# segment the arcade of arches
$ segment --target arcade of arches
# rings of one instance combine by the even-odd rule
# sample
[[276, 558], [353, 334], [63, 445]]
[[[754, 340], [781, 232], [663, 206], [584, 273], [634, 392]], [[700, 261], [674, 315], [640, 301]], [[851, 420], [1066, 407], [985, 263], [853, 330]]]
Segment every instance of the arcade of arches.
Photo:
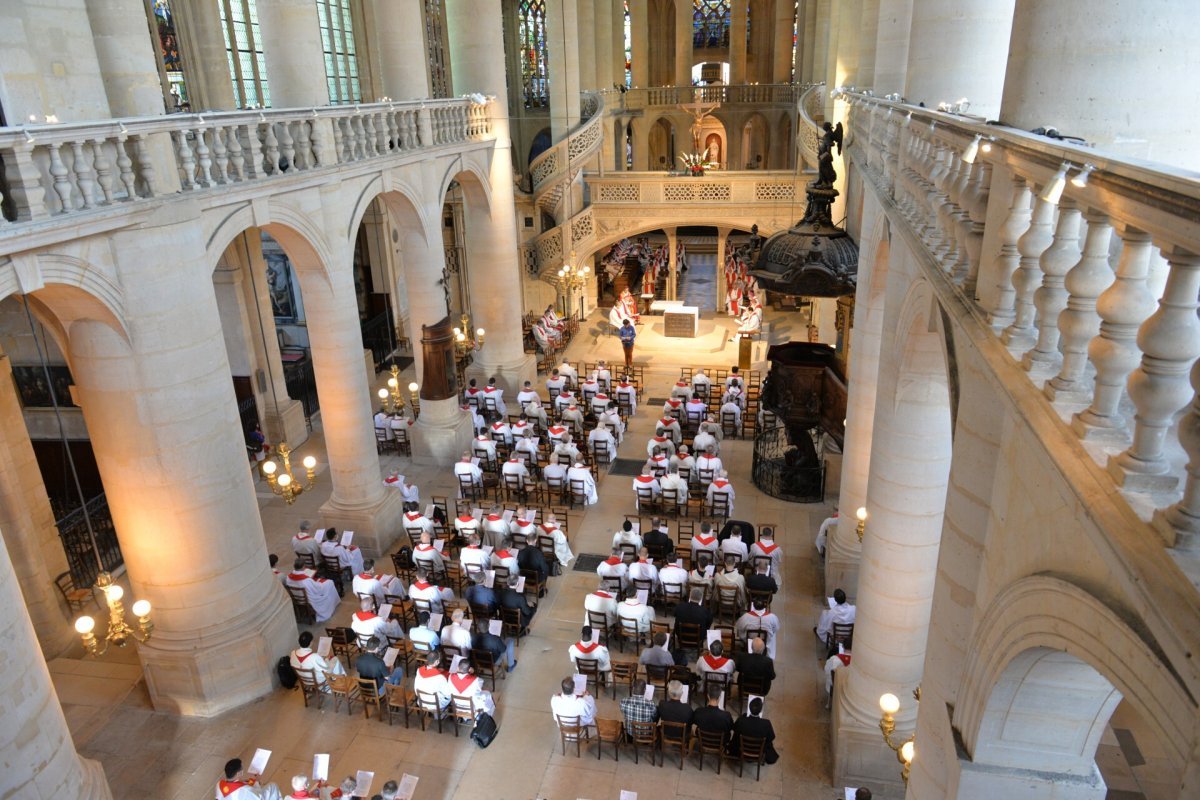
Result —
[[[418, 779], [413, 798], [842, 796], [843, 787], [868, 787], [875, 798], [1192, 798], [1200, 795], [1200, 275], [1200, 88], [1184, 79], [1200, 60], [1185, 2], [973, 0], [28, 0], [0, 5], [0, 234], [0, 675], [0, 798], [209, 798], [229, 759], [271, 750], [261, 785], [227, 793], [280, 797], [327, 752], [332, 778], [373, 772], [369, 797], [406, 774]], [[550, 712], [616, 532], [637, 510], [636, 480], [668, 415], [674, 385], [703, 369], [715, 381], [709, 408], [737, 511], [720, 507], [720, 476], [700, 473], [690, 500], [655, 508], [690, 566], [702, 520], [775, 529], [773, 679], [764, 695], [778, 761], [744, 765], [666, 747], [645, 762], [608, 736], [633, 686], [593, 685], [598, 726], [576, 755]], [[277, 665], [304, 632], [340, 637], [361, 604], [341, 569], [314, 558], [329, 606], [300, 590], [298, 526], [346, 531], [377, 572], [413, 581], [406, 498], [447, 514], [445, 583], [460, 600], [467, 585], [453, 517], [529, 506], [556, 517], [571, 554], [543, 539], [556, 574], [505, 601], [537, 605], [526, 632], [510, 627], [516, 665], [485, 681], [501, 732], [486, 750], [402, 702], [419, 664], [401, 631], [394, 714], [355, 695], [284, 688]], [[566, 360], [586, 379], [606, 361], [618, 380], [626, 358], [614, 323], [637, 318], [631, 361], [637, 404], [619, 393], [616, 452], [594, 451], [590, 408], [574, 434], [597, 490], [552, 488], [553, 442], [527, 454], [538, 488], [512, 487], [477, 439], [481, 421], [496, 442], [538, 415], [515, 400], [527, 381], [556, 416], [546, 383]], [[88, 614], [102, 648], [113, 612], [96, 582], [110, 572], [139, 634], [90, 654], [74, 623]], [[718, 595], [711, 605], [743, 678], [757, 617]], [[842, 648], [811, 635], [839, 588], [856, 611]], [[612, 662], [634, 662], [648, 645], [616, 628], [605, 635]], [[331, 673], [363, 671], [362, 642], [336, 643]], [[454, 465], [469, 451], [484, 452], [482, 486], [462, 485]], [[416, 626], [416, 607], [401, 589], [388, 592], [398, 629]], [[706, 670], [674, 628], [666, 646], [688, 670]], [[753, 682], [723, 697], [743, 731]], [[742, 399], [717, 396], [734, 364], [747, 384]], [[677, 602], [655, 595], [655, 622], [674, 627]], [[133, 601], [149, 600], [152, 629], [140, 627]], [[890, 693], [900, 706], [881, 726], [880, 697]], [[682, 442], [702, 435], [682, 412]], [[827, 196], [831, 220], [805, 205]]]

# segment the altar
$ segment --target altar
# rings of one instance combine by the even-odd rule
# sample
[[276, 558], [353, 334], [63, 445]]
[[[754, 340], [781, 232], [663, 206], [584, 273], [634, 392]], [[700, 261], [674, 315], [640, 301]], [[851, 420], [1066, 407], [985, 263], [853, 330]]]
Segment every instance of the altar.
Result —
[[679, 305], [663, 309], [664, 329], [664, 336], [671, 338], [696, 338], [700, 310], [696, 307]]

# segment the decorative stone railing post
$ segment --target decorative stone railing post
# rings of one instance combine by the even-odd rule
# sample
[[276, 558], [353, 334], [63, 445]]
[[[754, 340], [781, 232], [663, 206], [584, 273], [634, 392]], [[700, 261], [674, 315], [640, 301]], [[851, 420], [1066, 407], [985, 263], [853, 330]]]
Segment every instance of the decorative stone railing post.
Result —
[[434, 134], [432, 114], [432, 109], [422, 105], [418, 113], [417, 124], [419, 146], [431, 146], [434, 142]]
[[1128, 393], [1136, 409], [1132, 444], [1126, 451], [1108, 460], [1108, 471], [1123, 487], [1144, 491], [1172, 491], [1179, 479], [1170, 474], [1164, 451], [1164, 440], [1175, 414], [1191, 400], [1192, 393], [1187, 376], [1200, 353], [1200, 320], [1196, 317], [1200, 303], [1200, 256], [1177, 250], [1164, 253], [1169, 265], [1167, 282], [1157, 310], [1146, 321], [1138, 331], [1137, 342], [1142, 352], [1141, 363], [1128, 380]]
[[1156, 308], [1156, 299], [1146, 286], [1152, 246], [1149, 234], [1127, 225], [1117, 227], [1123, 245], [1114, 281], [1097, 299], [1097, 313], [1101, 320], [1098, 336], [1093, 338], [1088, 345], [1089, 359], [1096, 369], [1091, 407], [1073, 416], [1072, 427], [1080, 437], [1118, 441], [1126, 439], [1126, 420], [1119, 407], [1128, 377], [1137, 365], [1140, 357], [1137, 341], [1138, 329]]
[[1003, 330], [1015, 319], [1015, 294], [1013, 280], [1021, 262], [1020, 241], [1030, 227], [1032, 187], [1015, 171], [1011, 176], [1011, 200], [1009, 210], [1000, 232], [1001, 246], [995, 261], [995, 286], [991, 306], [985, 305], [989, 321], [994, 329]]
[[1113, 283], [1114, 274], [1109, 264], [1109, 248], [1113, 229], [1106, 214], [1090, 209], [1085, 215], [1087, 223], [1087, 234], [1082, 256], [1066, 275], [1064, 285], [1069, 294], [1065, 308], [1058, 317], [1058, 326], [1061, 336], [1062, 365], [1058, 375], [1046, 383], [1044, 390], [1049, 399], [1083, 403], [1091, 398], [1083, 378], [1087, 362], [1088, 343], [1099, 334], [1100, 318], [1097, 312], [1097, 298]]
[[963, 287], [970, 298], [975, 296], [981, 259], [992, 176], [992, 166], [990, 162], [981, 160], [976, 162], [976, 171], [968, 203], [968, 214], [964, 245], [968, 264], [966, 274], [963, 279]]
[[1067, 292], [1064, 286], [1065, 276], [1080, 260], [1079, 234], [1081, 211], [1072, 200], [1064, 198], [1059, 205], [1059, 212], [1053, 243], [1044, 252], [1039, 261], [1042, 277], [1042, 285], [1034, 291], [1034, 303], [1037, 310], [1038, 337], [1035, 346], [1023, 355], [1022, 364], [1027, 371], [1043, 371], [1056, 369], [1062, 361], [1058, 346], [1060, 335], [1058, 324], [1059, 315], [1066, 306]]
[[1179, 422], [1178, 434], [1181, 445], [1188, 456], [1184, 493], [1180, 501], [1155, 517], [1156, 528], [1163, 533], [1167, 546], [1194, 552], [1200, 548], [1200, 359], [1192, 367], [1190, 381], [1194, 397], [1190, 407]]
[[1033, 301], [1034, 293], [1041, 282], [1040, 257], [1052, 243], [1056, 206], [1039, 195], [1035, 201], [1029, 227], [1020, 238], [1017, 245], [1020, 256], [1019, 268], [1013, 273], [1012, 282], [1014, 293], [1014, 320], [1004, 331], [1001, 338], [1004, 344], [1015, 349], [1024, 349], [1033, 344], [1035, 335], [1034, 327], [1036, 308]]

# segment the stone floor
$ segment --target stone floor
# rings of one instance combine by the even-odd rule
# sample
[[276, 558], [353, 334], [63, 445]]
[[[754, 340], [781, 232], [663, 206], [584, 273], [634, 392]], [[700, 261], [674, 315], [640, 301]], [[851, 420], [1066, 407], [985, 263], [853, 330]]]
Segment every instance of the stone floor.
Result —
[[[479, 750], [467, 737], [388, 724], [357, 709], [350, 714], [304, 707], [299, 693], [282, 690], [214, 719], [183, 718], [151, 709], [132, 648], [97, 660], [55, 659], [50, 668], [80, 753], [102, 762], [117, 799], [208, 800], [222, 764], [235, 755], [247, 760], [258, 746], [274, 751], [266, 777], [284, 787], [291, 775], [309, 772], [313, 753], [330, 753], [333, 776], [374, 771], [377, 785], [406, 773], [419, 776], [416, 799], [488, 797], [497, 800], [614, 798], [627, 789], [644, 798], [841, 798], [842, 793], [830, 785], [830, 716], [825, 707], [817, 647], [809, 632], [825, 591], [812, 535], [833, 504], [793, 505], [762, 495], [750, 484], [751, 442], [731, 439], [721, 451], [737, 490], [736, 517], [754, 522], [777, 522], [784, 553], [785, 591], [774, 609], [784, 621], [776, 667], [779, 675], [765, 712], [775, 725], [780, 762], [763, 768], [761, 780], [738, 776], [728, 763], [718, 777], [709, 765], [699, 772], [694, 758], [682, 769], [635, 763], [628, 748], [615, 763], [609, 746], [598, 760], [594, 743], [582, 756], [562, 755], [548, 700], [570, 668], [565, 650], [578, 636], [584, 595], [596, 585], [593, 575], [568, 570], [552, 580], [529, 635], [520, 642], [518, 668], [497, 686], [499, 736], [488, 750]], [[624, 514], [633, 510], [630, 478], [611, 474], [600, 481], [600, 504], [570, 514], [571, 544], [575, 552], [604, 553]], [[321, 525], [317, 510], [328, 495], [328, 483], [321, 483], [290, 507], [260, 486], [260, 504], [269, 551], [290, 558], [289, 538], [301, 518]], [[665, 396], [680, 364], [728, 368], [733, 349], [720, 353], [695, 356], [648, 351], [638, 359], [646, 364], [647, 396]], [[381, 458], [381, 472], [398, 467], [419, 485], [423, 496], [454, 493], [449, 467], [419, 467], [400, 457]], [[618, 455], [641, 460], [658, 408], [642, 405]], [[580, 336], [568, 352], [571, 360], [617, 359], [620, 348], [614, 337]], [[1105, 774], [1120, 772], [1113, 755], [1123, 753], [1111, 731], [1102, 750]], [[319, 427], [299, 452], [324, 458]], [[599, 702], [599, 716], [620, 718], [616, 703], [606, 694]], [[1149, 799], [1158, 796], [1130, 769], [1131, 786]], [[346, 598], [334, 619], [348, 623], [353, 603]], [[1112, 794], [1130, 799], [1142, 794]]]

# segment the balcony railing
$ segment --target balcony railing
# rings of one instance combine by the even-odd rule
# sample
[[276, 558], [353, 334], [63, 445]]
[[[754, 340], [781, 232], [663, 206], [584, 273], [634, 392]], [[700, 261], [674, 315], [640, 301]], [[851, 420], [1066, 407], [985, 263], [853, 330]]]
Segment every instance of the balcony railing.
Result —
[[190, 192], [272, 178], [276, 176], [397, 155], [416, 150], [487, 139], [491, 134], [490, 102], [463, 98], [300, 109], [273, 109], [162, 116], [0, 129], [0, 149], [11, 219], [0, 219], [0, 228], [81, 213], [183, 191]]
[[[1200, 321], [1196, 315], [1200, 290], [1200, 175], [1052, 141], [1031, 134], [852, 93], [849, 128], [857, 133], [852, 159], [899, 210], [952, 285], [991, 327], [1092, 459], [1104, 468], [1135, 512], [1161, 532], [1166, 545], [1195, 551], [1200, 544]], [[988, 214], [990, 194], [1012, 197], [1006, 215]]]
[[605, 101], [602, 93], [584, 92], [582, 98], [581, 117], [583, 121], [579, 127], [569, 133], [568, 137], [540, 154], [530, 164], [529, 169], [534, 197], [539, 198], [550, 189], [565, 181], [573, 180], [576, 174], [585, 167], [585, 162], [598, 150], [602, 142]]

